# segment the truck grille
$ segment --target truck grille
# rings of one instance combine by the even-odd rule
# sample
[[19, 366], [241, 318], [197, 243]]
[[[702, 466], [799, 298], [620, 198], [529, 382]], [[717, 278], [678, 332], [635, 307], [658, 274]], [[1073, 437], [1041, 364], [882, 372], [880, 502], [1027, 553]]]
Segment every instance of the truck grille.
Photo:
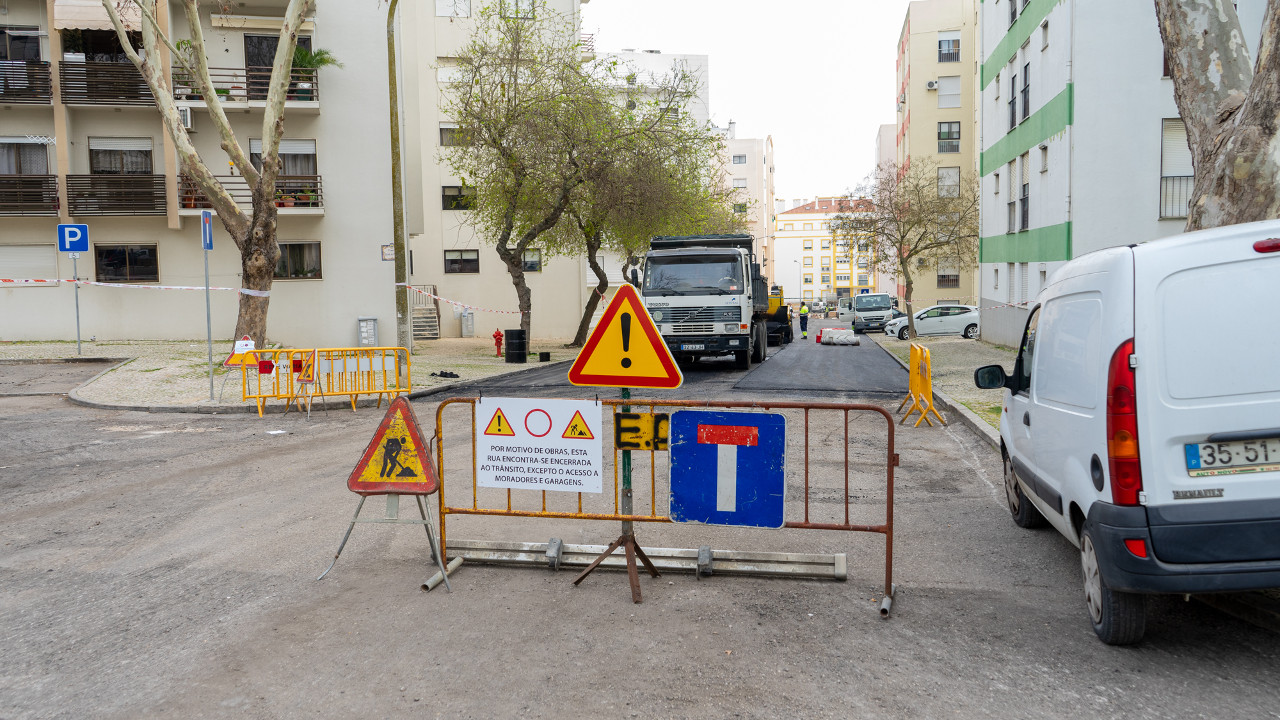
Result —
[[685, 323], [734, 322], [741, 322], [741, 308], [737, 306], [726, 306], [722, 307], [682, 308], [663, 309], [664, 317], [663, 322], [669, 322], [678, 324]]
[[711, 334], [714, 330], [714, 324], [696, 324], [688, 323], [686, 324], [677, 324], [673, 326], [673, 334], [680, 335]]

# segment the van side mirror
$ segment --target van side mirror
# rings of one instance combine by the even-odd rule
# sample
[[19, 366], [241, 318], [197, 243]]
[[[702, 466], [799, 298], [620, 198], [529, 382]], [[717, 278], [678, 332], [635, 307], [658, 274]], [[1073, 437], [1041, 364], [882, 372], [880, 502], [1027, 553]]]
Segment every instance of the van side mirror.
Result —
[[974, 382], [977, 387], [983, 389], [996, 389], [1008, 387], [1009, 378], [1001, 365], [988, 365], [976, 369], [974, 373]]
[[640, 284], [638, 272], [638, 269], [632, 268], [630, 272], [630, 282], [634, 287], [639, 288]]

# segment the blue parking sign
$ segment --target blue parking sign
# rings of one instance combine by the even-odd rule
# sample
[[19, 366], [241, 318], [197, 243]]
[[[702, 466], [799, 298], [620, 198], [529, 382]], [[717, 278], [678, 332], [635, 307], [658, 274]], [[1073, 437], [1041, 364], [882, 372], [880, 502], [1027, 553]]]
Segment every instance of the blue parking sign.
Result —
[[785, 475], [785, 418], [782, 414], [702, 411], [678, 411], [671, 415], [669, 434], [670, 480], [670, 516], [673, 521], [723, 525], [778, 528], [784, 525]]
[[88, 235], [88, 226], [84, 224], [59, 224], [57, 228], [58, 250], [62, 252], [87, 252], [89, 248]]

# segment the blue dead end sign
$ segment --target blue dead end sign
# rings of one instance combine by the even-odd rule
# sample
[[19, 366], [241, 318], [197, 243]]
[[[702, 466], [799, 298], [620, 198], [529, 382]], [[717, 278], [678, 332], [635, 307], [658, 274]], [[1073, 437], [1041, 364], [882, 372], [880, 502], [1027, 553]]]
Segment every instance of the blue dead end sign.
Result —
[[670, 476], [670, 516], [673, 521], [738, 526], [781, 528], [784, 523], [785, 470], [785, 419], [781, 414], [701, 411], [678, 411], [671, 415], [669, 434]]

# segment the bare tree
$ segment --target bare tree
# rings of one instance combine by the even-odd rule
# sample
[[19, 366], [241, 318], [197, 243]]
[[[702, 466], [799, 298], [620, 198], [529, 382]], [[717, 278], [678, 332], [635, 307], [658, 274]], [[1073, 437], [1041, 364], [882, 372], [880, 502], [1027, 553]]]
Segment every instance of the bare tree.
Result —
[[831, 231], [837, 248], [851, 259], [860, 244], [868, 246], [872, 267], [899, 275], [904, 284], [910, 336], [916, 335], [911, 304], [915, 271], [945, 263], [961, 270], [971, 269], [977, 265], [979, 233], [979, 194], [977, 179], [970, 172], [957, 175], [939, 174], [939, 164], [926, 157], [916, 158], [905, 168], [893, 162], [882, 163], [856, 190], [840, 200], [840, 211], [832, 218]]
[[[235, 136], [210, 75], [203, 30], [201, 26], [199, 0], [181, 0], [189, 36], [177, 44], [160, 25], [157, 14], [157, 0], [102, 0], [126, 55], [138, 69], [152, 93], [164, 127], [176, 145], [179, 168], [207, 198], [241, 254], [242, 280], [235, 336], [249, 335], [263, 348], [266, 340], [266, 320], [271, 286], [280, 253], [277, 241], [276, 183], [280, 170], [278, 147], [284, 131], [284, 106], [291, 80], [292, 64], [299, 26], [313, 6], [313, 0], [289, 0], [283, 18], [274, 62], [267, 89], [262, 131], [261, 169], [254, 166]], [[171, 80], [162, 60], [166, 55], [172, 58], [182, 76], [204, 100], [222, 148], [250, 189], [252, 209], [246, 214], [199, 156], [180, 119]], [[140, 16], [141, 49], [134, 48], [121, 12], [132, 15], [135, 8]]]
[[1280, 36], [1280, 0], [1268, 0], [1256, 62], [1252, 61], [1233, 2], [1222, 0], [1155, 0], [1156, 13], [1175, 89], [1175, 99], [1187, 131], [1195, 180], [1185, 229], [1190, 230], [1280, 217], [1280, 197], [1276, 194], [1280, 176], [1280, 141], [1277, 137], [1280, 108], [1280, 55], [1275, 44]]

